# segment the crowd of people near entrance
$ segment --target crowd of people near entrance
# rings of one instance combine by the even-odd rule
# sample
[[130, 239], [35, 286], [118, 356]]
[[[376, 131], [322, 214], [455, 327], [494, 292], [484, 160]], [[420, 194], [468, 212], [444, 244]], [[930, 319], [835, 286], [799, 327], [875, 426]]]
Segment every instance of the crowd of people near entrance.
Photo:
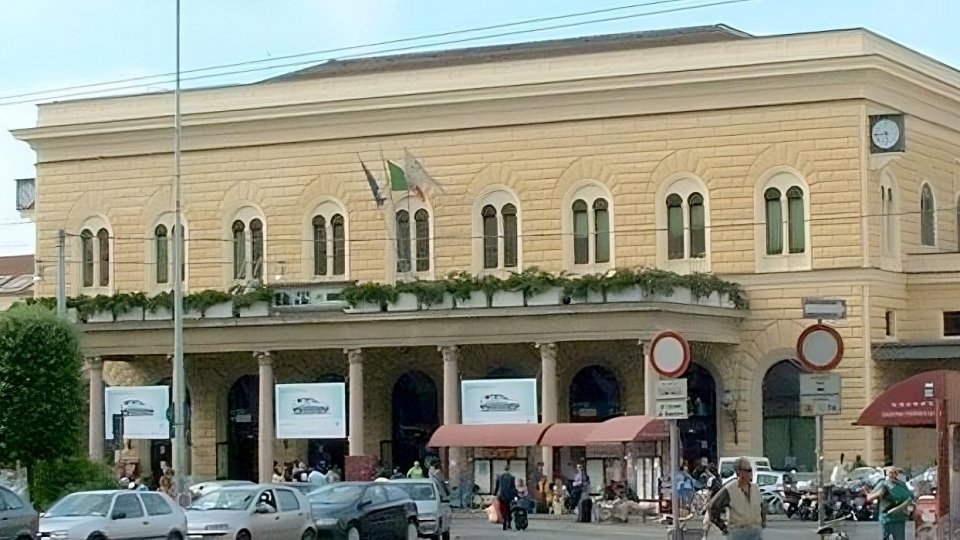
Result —
[[318, 488], [328, 484], [339, 482], [344, 477], [339, 465], [331, 464], [327, 460], [321, 459], [311, 467], [301, 458], [292, 462], [282, 463], [274, 462], [274, 470], [271, 481], [275, 483], [288, 482], [299, 482], [310, 483]]

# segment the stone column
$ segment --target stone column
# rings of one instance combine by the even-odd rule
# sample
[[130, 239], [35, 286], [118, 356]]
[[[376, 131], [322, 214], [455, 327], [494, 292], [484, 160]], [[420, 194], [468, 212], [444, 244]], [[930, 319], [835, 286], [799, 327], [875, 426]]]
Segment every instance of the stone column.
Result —
[[349, 455], [354, 456], [365, 455], [364, 448], [364, 415], [363, 358], [361, 349], [345, 349], [344, 351], [348, 358], [349, 368], [348, 376], [349, 384], [348, 432], [349, 440]]
[[[443, 359], [443, 421], [445, 425], [459, 424], [461, 420], [459, 363], [460, 359], [460, 347], [455, 345], [438, 347]], [[447, 474], [451, 487], [463, 488], [462, 483], [465, 452], [463, 448], [455, 447], [447, 449], [447, 455], [448, 461]]]
[[259, 482], [268, 483], [272, 481], [275, 436], [274, 417], [274, 384], [273, 359], [270, 352], [254, 352], [258, 361], [259, 367], [259, 393], [258, 462]]
[[[540, 352], [541, 360], [541, 395], [541, 422], [545, 424], [557, 423], [558, 400], [557, 385], [557, 343], [541, 343], [536, 345]], [[544, 467], [543, 471], [549, 482], [553, 480], [553, 447], [542, 447], [542, 454]]]
[[89, 377], [89, 395], [88, 452], [90, 460], [97, 463], [103, 462], [105, 455], [105, 430], [104, 425], [105, 419], [103, 377], [103, 362], [100, 357], [86, 358], [85, 367]]

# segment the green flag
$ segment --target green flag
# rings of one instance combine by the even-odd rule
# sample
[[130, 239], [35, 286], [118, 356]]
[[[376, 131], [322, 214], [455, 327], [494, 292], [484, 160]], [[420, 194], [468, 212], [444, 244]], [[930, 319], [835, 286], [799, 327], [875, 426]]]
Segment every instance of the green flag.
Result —
[[406, 175], [402, 167], [390, 161], [387, 161], [388, 166], [391, 186], [392, 191], [407, 191], [409, 188], [407, 181]]

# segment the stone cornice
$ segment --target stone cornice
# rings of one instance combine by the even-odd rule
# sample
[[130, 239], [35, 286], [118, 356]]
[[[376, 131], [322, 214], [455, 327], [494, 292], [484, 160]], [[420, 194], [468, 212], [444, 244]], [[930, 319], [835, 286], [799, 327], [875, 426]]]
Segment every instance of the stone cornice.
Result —
[[[277, 144], [316, 140], [395, 136], [431, 131], [467, 129], [562, 121], [849, 100], [865, 100], [943, 125], [960, 125], [960, 73], [884, 39], [864, 31], [845, 31], [813, 35], [791, 36], [706, 45], [692, 45], [645, 50], [640, 58], [635, 50], [591, 55], [589, 63], [580, 55], [550, 59], [432, 69], [361, 76], [197, 90], [185, 94], [185, 150]], [[40, 162], [171, 152], [170, 95], [141, 96], [42, 105], [40, 127], [14, 131], [15, 136], [32, 144], [40, 153]]]

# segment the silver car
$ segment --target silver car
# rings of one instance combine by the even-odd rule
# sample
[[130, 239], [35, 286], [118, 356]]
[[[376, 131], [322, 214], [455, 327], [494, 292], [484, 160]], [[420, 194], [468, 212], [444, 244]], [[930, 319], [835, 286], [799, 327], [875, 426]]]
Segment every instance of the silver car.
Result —
[[307, 397], [297, 399], [293, 407], [293, 413], [297, 415], [305, 414], [312, 415], [327, 415], [330, 407], [313, 398]]
[[123, 401], [120, 408], [121, 414], [128, 416], [152, 416], [155, 410], [139, 399], [128, 399]]
[[190, 540], [257, 540], [261, 539], [292, 540], [315, 540], [316, 534], [309, 501], [300, 491], [276, 484], [256, 484], [225, 487], [197, 499], [186, 511]]
[[164, 494], [157, 492], [123, 490], [78, 492], [68, 495], [59, 501], [40, 517], [38, 540], [102, 540], [117, 538], [155, 538], [171, 540], [182, 540], [186, 538], [187, 524], [183, 510]]
[[26, 499], [22, 498], [11, 490], [0, 486], [0, 540], [34, 540], [37, 536], [39, 517], [36, 511]]
[[513, 400], [502, 394], [491, 394], [484, 397], [480, 404], [480, 409], [483, 411], [515, 411], [521, 406], [517, 401]]
[[453, 515], [448, 494], [442, 492], [435, 481], [428, 479], [399, 479], [390, 481], [391, 484], [396, 484], [399, 488], [403, 489], [416, 504], [418, 513], [418, 531], [420, 536], [435, 539], [449, 540]]

